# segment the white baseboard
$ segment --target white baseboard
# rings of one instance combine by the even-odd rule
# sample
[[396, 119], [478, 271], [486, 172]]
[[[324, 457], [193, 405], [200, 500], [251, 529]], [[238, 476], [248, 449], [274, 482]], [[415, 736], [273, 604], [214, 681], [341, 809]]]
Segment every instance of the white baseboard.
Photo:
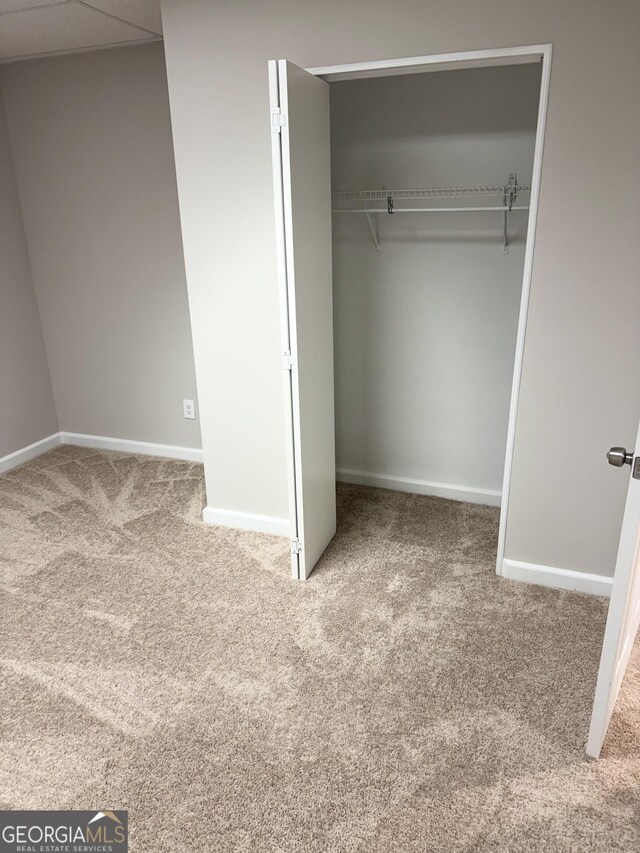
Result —
[[528, 583], [600, 596], [609, 597], [611, 593], [613, 578], [605, 576], [512, 560], [503, 559], [502, 572], [503, 577]]
[[336, 479], [340, 482], [384, 488], [404, 492], [436, 496], [458, 501], [495, 506], [501, 506], [501, 492], [497, 490], [482, 489], [427, 481], [360, 471], [349, 469], [336, 469]]
[[61, 443], [90, 448], [111, 450], [120, 452], [176, 459], [203, 463], [203, 450], [195, 448], [189, 448], [100, 436], [65, 432], [60, 432]]
[[61, 443], [60, 433], [55, 433], [51, 435], [19, 450], [0, 458], [0, 475], [52, 449]]
[[203, 463], [203, 453], [202, 449], [166, 445], [98, 436], [65, 432], [58, 432], [6, 456], [0, 458], [0, 475], [62, 444], [74, 445], [82, 447], [112, 450], [120, 452], [176, 459]]
[[206, 524], [223, 526], [232, 528], [272, 534], [287, 537], [291, 535], [291, 528], [289, 519], [228, 510], [219, 509], [212, 507], [205, 507], [203, 511], [203, 520]]

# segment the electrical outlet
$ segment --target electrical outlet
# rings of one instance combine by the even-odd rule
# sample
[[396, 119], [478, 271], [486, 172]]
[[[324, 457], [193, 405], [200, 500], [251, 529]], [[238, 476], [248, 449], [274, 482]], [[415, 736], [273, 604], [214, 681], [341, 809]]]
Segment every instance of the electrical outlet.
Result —
[[189, 419], [196, 419], [195, 402], [192, 400], [183, 399], [183, 404], [184, 418]]

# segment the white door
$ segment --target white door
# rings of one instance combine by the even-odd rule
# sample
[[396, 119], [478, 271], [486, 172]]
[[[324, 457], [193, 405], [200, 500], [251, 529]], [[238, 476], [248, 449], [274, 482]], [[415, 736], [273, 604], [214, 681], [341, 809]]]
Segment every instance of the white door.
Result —
[[587, 746], [587, 754], [595, 758], [599, 756], [637, 632], [640, 621], [640, 427], [634, 453], [627, 453], [624, 448], [612, 448], [607, 455], [610, 462], [626, 470], [625, 464], [631, 465], [631, 474], [624, 514], [610, 602]]
[[332, 284], [329, 84], [285, 60], [269, 62], [272, 144], [276, 211], [277, 245], [288, 435], [290, 505], [292, 521], [292, 570], [294, 578], [307, 579], [336, 531]]

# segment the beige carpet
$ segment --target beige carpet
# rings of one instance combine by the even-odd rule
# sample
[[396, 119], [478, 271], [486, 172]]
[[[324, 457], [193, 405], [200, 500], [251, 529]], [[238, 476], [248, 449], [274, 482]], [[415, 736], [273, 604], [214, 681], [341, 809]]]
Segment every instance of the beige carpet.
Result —
[[194, 464], [62, 447], [0, 478], [0, 561], [4, 575], [2, 618], [3, 734], [0, 779], [2, 804], [14, 808], [128, 808], [134, 853], [185, 853], [195, 851], [358, 851], [364, 853], [399, 851], [634, 851], [640, 849], [640, 660], [636, 651], [603, 760], [591, 763], [583, 752], [605, 618], [605, 601], [499, 580], [493, 573], [497, 510], [349, 485], [339, 489], [339, 533], [307, 584], [290, 581], [286, 540], [202, 526], [203, 481], [201, 468]]

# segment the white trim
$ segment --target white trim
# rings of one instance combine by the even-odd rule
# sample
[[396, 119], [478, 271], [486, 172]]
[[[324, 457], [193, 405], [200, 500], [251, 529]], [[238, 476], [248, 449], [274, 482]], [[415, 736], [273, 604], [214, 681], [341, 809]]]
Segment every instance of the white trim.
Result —
[[501, 574], [504, 565], [506, 536], [517, 417], [525, 342], [529, 302], [532, 280], [536, 228], [539, 202], [545, 131], [549, 97], [552, 51], [552, 44], [543, 46], [543, 58], [538, 115], [530, 198], [530, 210], [528, 220], [520, 309], [517, 334], [509, 415], [502, 491], [503, 501], [499, 527], [496, 573]]
[[447, 70], [452, 65], [469, 68], [534, 62], [545, 55], [550, 44], [534, 45], [418, 56], [307, 68], [308, 72], [329, 81], [334, 81], [395, 74], [408, 74], [425, 71]]
[[65, 432], [60, 432], [60, 443], [83, 447], [110, 450], [127, 453], [177, 459], [202, 463], [204, 458], [202, 449], [175, 446], [100, 436]]
[[225, 510], [207, 506], [202, 513], [203, 520], [206, 524], [277, 535], [287, 537], [291, 535], [291, 525], [288, 518], [281, 518], [237, 511]]
[[90, 448], [111, 450], [120, 452], [176, 459], [203, 463], [203, 450], [196, 448], [189, 448], [84, 434], [64, 432], [55, 433], [41, 440], [14, 452], [0, 459], [0, 475], [52, 449], [61, 444]]
[[512, 560], [504, 559], [501, 573], [503, 577], [532, 584], [607, 597], [611, 595], [613, 581], [612, 577], [588, 573]]
[[351, 469], [336, 469], [336, 480], [340, 482], [384, 488], [403, 492], [436, 496], [458, 501], [495, 506], [500, 506], [501, 500], [501, 493], [495, 490], [448, 484], [395, 476], [359, 471]]
[[61, 443], [60, 433], [55, 433], [47, 437], [18, 450], [1, 458], [0, 459], [0, 475], [52, 449]]

